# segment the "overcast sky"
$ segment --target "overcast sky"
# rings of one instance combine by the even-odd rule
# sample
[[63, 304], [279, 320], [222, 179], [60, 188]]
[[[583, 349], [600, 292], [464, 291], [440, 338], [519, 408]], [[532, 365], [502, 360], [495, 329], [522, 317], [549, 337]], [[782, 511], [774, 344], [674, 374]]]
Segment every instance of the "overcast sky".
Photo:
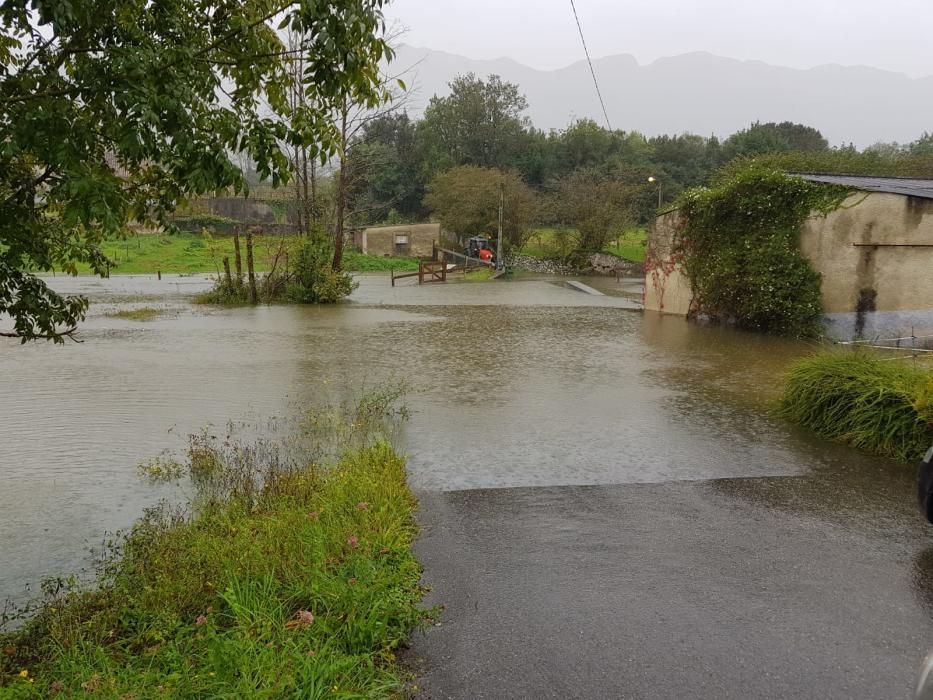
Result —
[[[907, 73], [915, 77], [933, 75], [933, 0], [694, 0], [575, 0], [589, 48], [594, 58], [621, 53], [633, 54], [643, 65], [661, 57], [696, 51], [706, 51], [731, 58], [760, 60], [777, 65], [805, 68], [823, 64], [865, 65]], [[387, 7], [387, 17], [408, 29], [401, 41], [414, 46], [438, 49], [479, 59], [510, 58], [539, 69], [559, 68], [582, 58], [582, 51], [569, 0], [395, 0]]]

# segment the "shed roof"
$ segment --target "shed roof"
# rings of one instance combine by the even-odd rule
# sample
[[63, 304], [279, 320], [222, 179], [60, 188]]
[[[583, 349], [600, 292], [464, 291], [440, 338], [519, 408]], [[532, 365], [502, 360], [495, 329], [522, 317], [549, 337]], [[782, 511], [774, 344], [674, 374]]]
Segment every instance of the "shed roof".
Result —
[[919, 179], [903, 178], [822, 174], [800, 173], [789, 173], [809, 181], [840, 185], [863, 191], [888, 193], [929, 199], [933, 199], [933, 179]]

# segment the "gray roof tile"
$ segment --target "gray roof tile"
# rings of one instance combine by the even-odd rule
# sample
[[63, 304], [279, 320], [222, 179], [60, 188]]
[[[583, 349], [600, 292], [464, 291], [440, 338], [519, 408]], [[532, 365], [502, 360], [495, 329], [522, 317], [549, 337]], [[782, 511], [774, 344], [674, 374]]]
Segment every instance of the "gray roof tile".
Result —
[[812, 182], [842, 185], [854, 189], [863, 191], [887, 193], [924, 198], [933, 199], [933, 179], [918, 179], [904, 178], [820, 174], [800, 173], [788, 173]]

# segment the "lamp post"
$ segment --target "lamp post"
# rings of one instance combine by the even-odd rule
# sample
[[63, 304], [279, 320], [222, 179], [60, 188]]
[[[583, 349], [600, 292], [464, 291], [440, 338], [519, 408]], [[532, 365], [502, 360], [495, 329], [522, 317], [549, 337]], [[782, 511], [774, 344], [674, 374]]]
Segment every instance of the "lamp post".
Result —
[[662, 205], [662, 192], [661, 183], [653, 176], [648, 177], [648, 183], [652, 184], [657, 183], [658, 189], [658, 209], [660, 209]]

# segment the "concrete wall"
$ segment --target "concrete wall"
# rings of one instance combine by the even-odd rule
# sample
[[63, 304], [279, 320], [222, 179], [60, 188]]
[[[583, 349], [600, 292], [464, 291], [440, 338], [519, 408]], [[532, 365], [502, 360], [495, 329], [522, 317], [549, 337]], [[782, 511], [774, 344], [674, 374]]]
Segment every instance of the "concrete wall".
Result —
[[441, 231], [440, 224], [417, 224], [413, 225], [371, 227], [354, 234], [354, 243], [365, 254], [381, 256], [396, 256], [396, 236], [408, 236], [409, 247], [407, 255], [418, 257], [429, 257], [432, 253], [434, 241], [440, 243]]
[[693, 301], [693, 294], [689, 279], [684, 273], [676, 252], [676, 246], [683, 228], [683, 221], [677, 210], [657, 217], [650, 231], [645, 266], [645, 295], [644, 304], [646, 310], [678, 315], [688, 315]]
[[[815, 216], [807, 221], [801, 230], [801, 251], [822, 276], [822, 302], [830, 334], [839, 338], [903, 331], [912, 327], [933, 329], [933, 200], [880, 193], [857, 193], [849, 198], [841, 208], [825, 217]], [[673, 250], [681, 228], [680, 217], [676, 211], [657, 218], [650, 235], [646, 276], [645, 309], [686, 316], [691, 309], [692, 291]]]
[[801, 234], [801, 250], [816, 270], [822, 274], [822, 298], [826, 313], [855, 313], [879, 311], [907, 311], [933, 308], [933, 200], [878, 193], [869, 194], [861, 193], [850, 197], [842, 208], [825, 217], [812, 217], [805, 225]]

